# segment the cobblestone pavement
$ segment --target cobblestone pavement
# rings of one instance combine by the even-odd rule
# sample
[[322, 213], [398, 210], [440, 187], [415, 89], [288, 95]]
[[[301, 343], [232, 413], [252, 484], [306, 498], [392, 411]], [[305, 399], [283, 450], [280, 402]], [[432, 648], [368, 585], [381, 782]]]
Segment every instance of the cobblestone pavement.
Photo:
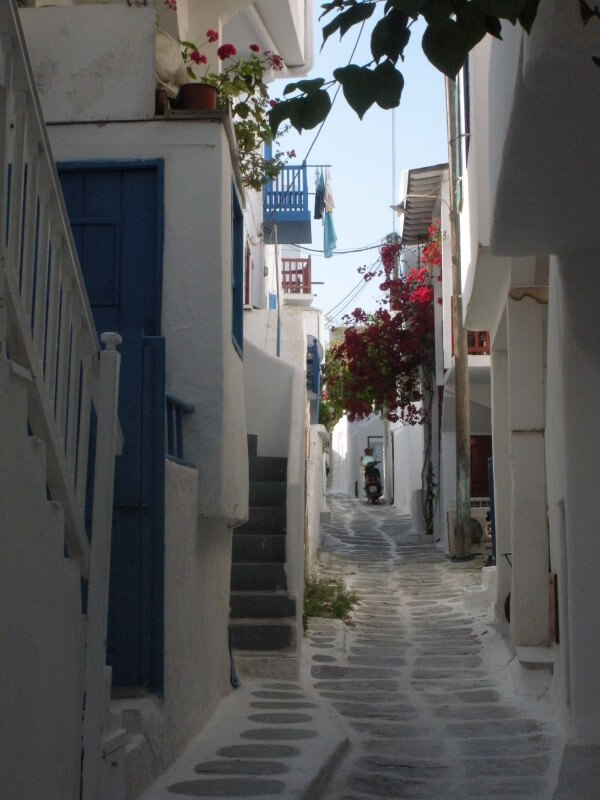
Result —
[[322, 575], [343, 573], [346, 583], [361, 596], [350, 627], [333, 620], [315, 619], [309, 622], [307, 654], [312, 688], [331, 704], [349, 726], [352, 747], [324, 795], [327, 800], [348, 800], [420, 798], [491, 798], [498, 800], [551, 799], [562, 749], [550, 722], [507, 689], [505, 681], [484, 658], [485, 626], [461, 607], [461, 588], [478, 582], [481, 564], [454, 565], [433, 545], [421, 544], [411, 532], [408, 518], [400, 516], [392, 507], [364, 505], [361, 501], [333, 495], [331, 524], [324, 528]]

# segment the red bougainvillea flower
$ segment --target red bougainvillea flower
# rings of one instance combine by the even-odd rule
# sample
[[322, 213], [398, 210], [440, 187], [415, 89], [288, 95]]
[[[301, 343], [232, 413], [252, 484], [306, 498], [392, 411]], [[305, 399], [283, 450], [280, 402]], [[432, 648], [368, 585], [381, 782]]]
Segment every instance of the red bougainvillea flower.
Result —
[[190, 60], [194, 62], [196, 64], [204, 63], [206, 62], [202, 62], [202, 56], [198, 50], [197, 49], [192, 51], [189, 55]]
[[217, 53], [218, 57], [222, 60], [236, 56], [237, 52], [236, 48], [231, 43], [227, 43], [222, 45], [217, 49]]
[[274, 99], [272, 99], [269, 101], [269, 105], [272, 109], [273, 108], [277, 105], [278, 101]]
[[198, 63], [207, 64], [207, 56], [203, 54], [201, 54]]
[[212, 29], [208, 29], [206, 32], [207, 39], [209, 43], [212, 43], [218, 41], [219, 36], [218, 32]]
[[249, 47], [250, 50], [256, 53], [259, 53], [260, 51], [260, 47], [256, 44], [250, 44]]
[[420, 286], [412, 292], [412, 297], [413, 301], [418, 303], [421, 305], [429, 305], [433, 300], [433, 290], [428, 286]]

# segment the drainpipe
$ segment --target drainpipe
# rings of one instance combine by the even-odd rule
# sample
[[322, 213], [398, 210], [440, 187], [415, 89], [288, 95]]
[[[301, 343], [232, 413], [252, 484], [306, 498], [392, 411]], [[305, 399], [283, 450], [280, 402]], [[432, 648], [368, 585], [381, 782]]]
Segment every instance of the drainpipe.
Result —
[[278, 250], [278, 231], [276, 223], [273, 227], [274, 232], [275, 246], [276, 283], [277, 309], [276, 338], [276, 356], [281, 357], [281, 314], [280, 291], [279, 251]]
[[450, 553], [452, 560], [467, 560], [471, 559], [470, 462], [470, 416], [467, 337], [463, 322], [460, 235], [460, 212], [462, 203], [461, 178], [458, 174], [461, 142], [458, 118], [458, 104], [459, 100], [456, 81], [446, 77], [445, 81], [449, 162], [450, 208], [453, 302], [453, 321], [454, 343], [456, 457], [456, 553]]

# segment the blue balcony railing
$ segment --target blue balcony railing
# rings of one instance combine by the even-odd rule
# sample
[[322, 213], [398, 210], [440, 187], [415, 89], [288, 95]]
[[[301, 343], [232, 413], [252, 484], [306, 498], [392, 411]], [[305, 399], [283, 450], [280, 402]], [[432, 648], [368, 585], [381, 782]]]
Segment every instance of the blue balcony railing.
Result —
[[264, 191], [264, 227], [267, 243], [274, 243], [273, 228], [277, 225], [277, 243], [282, 244], [300, 244], [312, 242], [311, 225], [311, 215], [309, 206], [306, 163], [294, 166], [290, 165], [285, 166], [275, 180], [268, 183]]

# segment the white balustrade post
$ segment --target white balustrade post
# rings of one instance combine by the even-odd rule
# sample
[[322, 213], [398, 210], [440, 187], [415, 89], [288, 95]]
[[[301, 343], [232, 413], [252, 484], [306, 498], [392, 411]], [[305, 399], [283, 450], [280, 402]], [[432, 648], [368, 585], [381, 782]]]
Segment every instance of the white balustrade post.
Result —
[[97, 396], [97, 428], [94, 485], [94, 497], [88, 592], [85, 693], [84, 703], [82, 780], [83, 790], [83, 800], [97, 800], [100, 785], [102, 750], [102, 725], [108, 699], [104, 695], [105, 682], [109, 576], [112, 526], [115, 461], [115, 443], [117, 436], [118, 418], [117, 413], [120, 364], [121, 357], [115, 347], [121, 343], [121, 337], [115, 333], [105, 333], [100, 337], [106, 348], [100, 355], [100, 367]]

